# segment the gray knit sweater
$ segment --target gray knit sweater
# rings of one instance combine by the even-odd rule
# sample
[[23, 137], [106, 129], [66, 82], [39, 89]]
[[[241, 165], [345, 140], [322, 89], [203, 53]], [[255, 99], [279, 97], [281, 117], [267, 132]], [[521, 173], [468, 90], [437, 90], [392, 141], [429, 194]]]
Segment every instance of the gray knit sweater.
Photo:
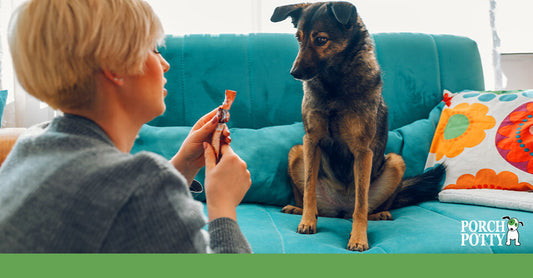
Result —
[[90, 120], [72, 115], [66, 115], [55, 119], [49, 124], [36, 128], [18, 141], [0, 170], [0, 252], [17, 253], [21, 252], [70, 253], [101, 252], [123, 253], [127, 252], [176, 253], [214, 252], [219, 253], [250, 253], [251, 249], [236, 222], [228, 218], [220, 218], [209, 223], [207, 231], [204, 229], [206, 222], [202, 204], [193, 199], [184, 178], [165, 158], [152, 153], [144, 152], [133, 155], [120, 152], [99, 126]]

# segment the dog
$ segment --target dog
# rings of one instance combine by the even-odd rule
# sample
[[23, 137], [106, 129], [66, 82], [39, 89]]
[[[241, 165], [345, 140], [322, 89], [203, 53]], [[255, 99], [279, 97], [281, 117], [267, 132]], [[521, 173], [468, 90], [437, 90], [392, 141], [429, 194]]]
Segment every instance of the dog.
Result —
[[515, 218], [511, 218], [508, 216], [506, 216], [501, 219], [508, 219], [507, 225], [508, 229], [506, 237], [506, 245], [509, 246], [511, 245], [511, 240], [515, 240], [515, 246], [520, 246], [518, 229], [519, 225], [517, 224], [521, 224], [523, 227], [523, 222], [519, 221]]
[[405, 164], [402, 157], [396, 154], [384, 154], [388, 133], [388, 111], [382, 95], [382, 84], [381, 71], [374, 52], [374, 44], [354, 5], [347, 2], [324, 2], [320, 3], [287, 5], [276, 8], [271, 18], [271, 22], [279, 22], [291, 17], [299, 44], [299, 51], [290, 73], [294, 78], [303, 81], [302, 117], [305, 131], [302, 145], [296, 145], [289, 151], [289, 175], [292, 182], [295, 204], [285, 206], [281, 212], [303, 215], [296, 232], [304, 234], [313, 234], [317, 232], [317, 216], [351, 218], [353, 222], [347, 249], [354, 251], [364, 251], [369, 249], [367, 234], [368, 220], [392, 220], [389, 209], [408, 205], [435, 198], [440, 188], [439, 184], [444, 174], [444, 166], [439, 166], [419, 176], [402, 181], [405, 170]]

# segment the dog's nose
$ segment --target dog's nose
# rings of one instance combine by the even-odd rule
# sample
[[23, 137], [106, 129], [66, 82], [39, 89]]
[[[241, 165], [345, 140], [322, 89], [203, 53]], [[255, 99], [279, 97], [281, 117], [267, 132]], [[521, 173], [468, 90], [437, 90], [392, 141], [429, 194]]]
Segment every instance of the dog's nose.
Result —
[[297, 67], [293, 67], [290, 72], [291, 75], [296, 79], [303, 79], [304, 77], [304, 71]]

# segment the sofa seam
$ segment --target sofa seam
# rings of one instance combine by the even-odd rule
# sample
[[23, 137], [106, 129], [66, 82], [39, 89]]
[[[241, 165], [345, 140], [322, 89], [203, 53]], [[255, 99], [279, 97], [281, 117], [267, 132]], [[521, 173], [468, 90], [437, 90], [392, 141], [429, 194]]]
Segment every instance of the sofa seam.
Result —
[[186, 110], [185, 87], [185, 44], [186, 36], [182, 36], [181, 47], [181, 51], [180, 55], [181, 55], [180, 67], [179, 71], [181, 76], [180, 85], [182, 93], [182, 104], [181, 102], [182, 108], [182, 118], [185, 124], [187, 120], [186, 115], [185, 108]]
[[271, 222], [272, 222], [275, 229], [275, 230], [279, 236], [280, 240], [281, 250], [282, 254], [284, 254], [286, 253], [285, 249], [284, 238], [281, 233], [273, 218], [271, 213], [267, 209], [263, 207], [263, 208], [267, 214]]
[[442, 57], [441, 56], [440, 49], [435, 36], [436, 35], [432, 34], [430, 36], [434, 46], [435, 50], [438, 74], [438, 84], [439, 88], [438, 89], [441, 95], [444, 89], [442, 64], [441, 61]]
[[254, 113], [252, 113], [253, 109], [252, 110], [253, 104], [254, 92], [252, 83], [253, 81], [252, 52], [252, 36], [248, 36], [248, 53], [247, 57], [248, 83], [249, 95], [250, 93], [249, 99], [249, 103], [248, 112], [253, 116], [249, 117], [251, 118], [251, 126], [252, 128], [256, 128], [255, 119]]

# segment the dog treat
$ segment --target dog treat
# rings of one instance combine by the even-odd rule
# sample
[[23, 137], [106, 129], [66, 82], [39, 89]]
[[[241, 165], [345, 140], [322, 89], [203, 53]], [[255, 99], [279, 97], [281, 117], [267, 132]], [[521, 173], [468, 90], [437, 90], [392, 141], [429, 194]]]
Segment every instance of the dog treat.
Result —
[[220, 157], [220, 146], [221, 137], [222, 133], [226, 126], [226, 124], [229, 120], [229, 110], [236, 96], [236, 91], [226, 90], [225, 93], [225, 99], [222, 105], [218, 109], [217, 115], [219, 118], [219, 122], [217, 127], [213, 135], [212, 140], [212, 145], [214, 149], [217, 162], [219, 161]]

